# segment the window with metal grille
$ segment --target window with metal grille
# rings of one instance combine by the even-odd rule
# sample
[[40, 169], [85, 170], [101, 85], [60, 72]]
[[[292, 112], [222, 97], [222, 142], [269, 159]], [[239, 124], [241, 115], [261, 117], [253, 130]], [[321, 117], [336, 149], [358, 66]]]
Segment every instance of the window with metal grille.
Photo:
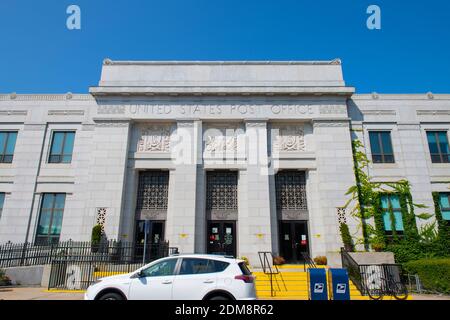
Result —
[[139, 174], [139, 181], [137, 203], [137, 210], [167, 210], [168, 200], [168, 193], [169, 171], [144, 171]]
[[238, 211], [237, 186], [238, 179], [237, 172], [229, 171], [213, 171], [207, 173], [207, 198], [206, 209], [209, 210]]
[[276, 190], [276, 203], [278, 211], [283, 210], [307, 210], [306, 185], [305, 172], [297, 171], [283, 170], [276, 174], [275, 178]]

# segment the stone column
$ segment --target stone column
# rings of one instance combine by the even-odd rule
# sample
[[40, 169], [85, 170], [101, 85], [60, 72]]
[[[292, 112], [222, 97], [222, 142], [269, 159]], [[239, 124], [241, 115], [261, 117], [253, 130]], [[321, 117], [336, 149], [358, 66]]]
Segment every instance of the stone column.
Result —
[[92, 214], [84, 220], [83, 230], [83, 234], [89, 234], [89, 232], [96, 223], [97, 208], [106, 208], [105, 222], [104, 226], [106, 235], [108, 239], [120, 239], [119, 231], [123, 207], [123, 203], [126, 178], [126, 170], [128, 154], [128, 147], [130, 122], [126, 120], [107, 120], [103, 121], [97, 121], [93, 138], [93, 145], [88, 185], [89, 193], [88, 207]]
[[[337, 208], [343, 206], [348, 198], [345, 194], [350, 186], [355, 185], [355, 180], [353, 170], [353, 161], [351, 145], [351, 138], [348, 120], [317, 120], [313, 122], [317, 161], [317, 177], [313, 178], [317, 181], [318, 189], [318, 195], [317, 199], [320, 207], [316, 212], [321, 217], [312, 217], [313, 223], [317, 227], [321, 219], [323, 234], [316, 234], [321, 240], [321, 246], [313, 246], [313, 250], [320, 250], [317, 252], [313, 252], [312, 255], [323, 255], [331, 251], [338, 251], [342, 243], [339, 231], [337, 212]], [[347, 217], [348, 223], [351, 231], [355, 232], [360, 221], [352, 220]]]
[[267, 121], [248, 120], [246, 123], [246, 141], [247, 171], [240, 171], [239, 186], [243, 190], [239, 193], [243, 199], [239, 200], [238, 231], [238, 255], [247, 257], [251, 264], [255, 266], [259, 264], [258, 251], [272, 251], [272, 238], [271, 221], [269, 175], [267, 145]]
[[169, 196], [166, 227], [166, 238], [172, 247], [177, 247], [181, 253], [195, 253], [195, 247], [196, 218], [197, 198], [197, 166], [202, 153], [199, 150], [199, 144], [201, 147], [202, 126], [200, 121], [184, 120], [179, 120], [177, 123], [177, 132], [175, 136], [176, 141], [172, 152], [172, 160], [175, 164], [175, 170], [171, 170], [169, 180]]

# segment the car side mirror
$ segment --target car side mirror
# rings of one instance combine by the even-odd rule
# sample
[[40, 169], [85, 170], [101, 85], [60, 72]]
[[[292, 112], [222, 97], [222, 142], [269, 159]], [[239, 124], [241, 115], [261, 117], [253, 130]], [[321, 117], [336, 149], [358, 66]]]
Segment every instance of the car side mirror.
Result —
[[136, 274], [133, 274], [131, 278], [141, 278], [145, 276], [142, 270], [139, 270], [141, 271], [134, 273]]

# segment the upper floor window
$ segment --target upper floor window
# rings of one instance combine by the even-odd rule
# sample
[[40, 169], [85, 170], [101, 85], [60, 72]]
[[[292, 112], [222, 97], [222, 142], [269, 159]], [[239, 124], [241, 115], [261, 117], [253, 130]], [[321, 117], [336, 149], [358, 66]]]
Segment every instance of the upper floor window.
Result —
[[[381, 196], [381, 201], [383, 212], [383, 216], [384, 228], [387, 235], [392, 234], [394, 229], [397, 234], [403, 234], [404, 229], [401, 209], [400, 202], [398, 195], [392, 194], [385, 194]], [[393, 216], [392, 218], [390, 212], [392, 208]]]
[[394, 156], [391, 140], [391, 136], [389, 131], [370, 131], [369, 134], [372, 157], [373, 163], [395, 163]]
[[36, 244], [47, 244], [60, 242], [59, 241], [61, 230], [63, 215], [65, 204], [65, 193], [44, 193], [42, 199], [39, 221], [36, 234]]
[[12, 163], [15, 146], [16, 142], [17, 134], [18, 133], [14, 131], [10, 132], [3, 131], [5, 132], [0, 132], [0, 163]]
[[450, 157], [449, 144], [447, 135], [447, 131], [427, 131], [427, 136], [429, 148], [431, 156], [432, 163], [450, 163]]
[[445, 220], [450, 223], [450, 193], [440, 193], [439, 196], [439, 201], [442, 217]]
[[0, 217], [1, 219], [3, 208], [5, 196], [5, 193], [0, 193]]
[[55, 131], [53, 134], [51, 145], [50, 153], [48, 163], [70, 163], [72, 159], [72, 155], [74, 143], [75, 132], [71, 131]]

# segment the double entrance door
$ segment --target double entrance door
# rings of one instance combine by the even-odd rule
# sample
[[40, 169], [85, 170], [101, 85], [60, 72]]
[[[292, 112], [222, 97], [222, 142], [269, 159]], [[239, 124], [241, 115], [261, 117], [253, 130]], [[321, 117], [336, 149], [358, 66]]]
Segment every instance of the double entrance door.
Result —
[[141, 256], [143, 260], [147, 262], [155, 259], [160, 257], [161, 253], [160, 251], [164, 249], [162, 246], [164, 241], [164, 221], [150, 220], [136, 220], [135, 245], [135, 259], [140, 259]]
[[216, 254], [225, 255], [236, 256], [236, 221], [227, 221], [209, 220], [207, 224], [207, 254]]
[[280, 254], [287, 262], [294, 263], [302, 262], [304, 259], [302, 253], [309, 254], [309, 249], [308, 228], [307, 221], [286, 221], [280, 220], [279, 223], [280, 250]]

